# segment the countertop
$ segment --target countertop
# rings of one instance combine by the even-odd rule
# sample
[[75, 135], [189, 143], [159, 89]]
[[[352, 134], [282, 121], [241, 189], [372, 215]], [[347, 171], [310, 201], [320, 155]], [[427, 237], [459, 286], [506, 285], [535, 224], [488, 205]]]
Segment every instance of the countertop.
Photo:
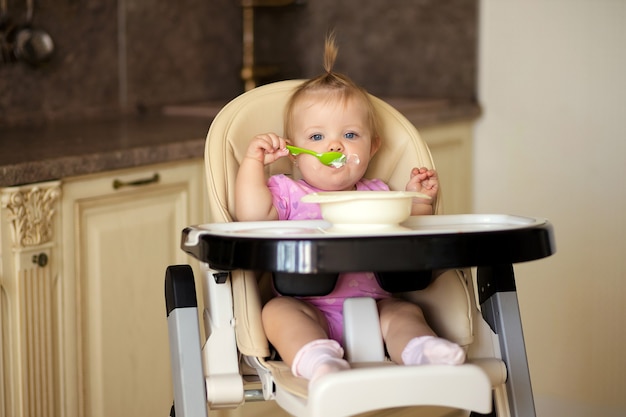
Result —
[[[0, 128], [0, 187], [13, 186], [134, 167], [203, 157], [205, 137], [216, 110], [215, 106], [194, 105], [170, 107], [157, 114], [92, 121], [53, 123], [43, 126]], [[462, 120], [476, 119], [481, 113], [480, 106], [474, 102], [453, 102], [446, 100], [422, 100], [393, 98], [387, 100], [410, 119], [417, 128]]]
[[52, 180], [119, 169], [194, 158], [203, 157], [205, 139], [212, 118], [155, 116], [149, 116], [73, 123], [53, 124], [37, 127], [18, 127], [7, 129], [0, 128], [0, 186], [10, 186]]

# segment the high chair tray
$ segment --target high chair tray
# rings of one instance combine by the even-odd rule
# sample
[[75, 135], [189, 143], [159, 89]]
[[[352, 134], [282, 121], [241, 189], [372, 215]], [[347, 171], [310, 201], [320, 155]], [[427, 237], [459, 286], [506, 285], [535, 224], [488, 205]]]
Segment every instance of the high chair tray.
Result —
[[243, 269], [305, 274], [325, 272], [374, 271], [413, 271], [515, 263], [544, 258], [555, 252], [552, 226], [546, 219], [497, 214], [467, 214], [459, 215], [416, 216], [397, 226], [355, 229], [337, 228], [324, 220], [215, 223], [188, 227], [183, 230], [181, 247], [187, 253], [219, 270]]
[[[323, 220], [214, 223], [188, 227], [183, 230], [181, 246], [183, 250], [209, 266], [213, 271], [223, 272], [238, 269], [272, 272], [274, 277], [282, 275], [294, 276], [294, 281], [351, 271], [371, 271], [377, 274], [401, 276], [395, 282], [402, 282], [404, 273], [412, 284], [416, 276], [433, 277], [432, 270], [477, 267], [477, 292], [483, 318], [498, 337], [498, 344], [507, 373], [506, 390], [512, 417], [535, 416], [534, 405], [517, 297], [513, 264], [548, 257], [555, 252], [552, 224], [546, 219], [498, 214], [467, 214], [412, 217], [401, 225], [375, 228], [367, 227], [356, 229], [339, 228]], [[226, 274], [212, 274], [217, 284], [221, 278], [226, 282]]]

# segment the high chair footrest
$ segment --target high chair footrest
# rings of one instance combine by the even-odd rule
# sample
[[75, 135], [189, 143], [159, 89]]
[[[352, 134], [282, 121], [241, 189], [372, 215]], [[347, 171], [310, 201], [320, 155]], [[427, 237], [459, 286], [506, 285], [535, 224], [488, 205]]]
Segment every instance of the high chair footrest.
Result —
[[295, 415], [306, 415], [310, 417], [337, 417], [354, 415], [371, 410], [395, 407], [426, 405], [433, 406], [444, 406], [475, 411], [486, 414], [492, 411], [492, 388], [489, 378], [478, 366], [466, 364], [458, 366], [430, 365], [426, 366], [389, 366], [354, 369], [323, 376], [310, 387], [308, 399], [303, 399], [277, 390], [276, 401], [287, 411]]

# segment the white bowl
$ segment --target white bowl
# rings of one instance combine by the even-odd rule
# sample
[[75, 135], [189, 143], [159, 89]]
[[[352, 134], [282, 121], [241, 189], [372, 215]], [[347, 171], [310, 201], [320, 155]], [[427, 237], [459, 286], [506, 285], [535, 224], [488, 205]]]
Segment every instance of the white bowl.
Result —
[[335, 230], [348, 229], [352, 231], [370, 231], [378, 229], [400, 228], [399, 224], [408, 219], [411, 213], [412, 199], [416, 197], [431, 199], [427, 195], [416, 192], [394, 191], [338, 191], [334, 192], [324, 192], [314, 193], [304, 196], [301, 201], [307, 203], [319, 203], [323, 219], [330, 222]]

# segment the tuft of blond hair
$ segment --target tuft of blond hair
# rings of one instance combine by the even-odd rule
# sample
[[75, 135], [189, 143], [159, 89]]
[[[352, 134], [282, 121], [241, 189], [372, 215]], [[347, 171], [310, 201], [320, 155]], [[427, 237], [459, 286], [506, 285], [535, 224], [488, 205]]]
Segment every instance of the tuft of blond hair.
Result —
[[284, 120], [284, 134], [288, 137], [293, 137], [293, 116], [295, 104], [302, 97], [308, 94], [322, 92], [326, 100], [339, 100], [346, 103], [348, 99], [355, 97], [363, 100], [367, 107], [370, 129], [373, 139], [373, 143], [379, 144], [380, 140], [378, 122], [376, 112], [373, 104], [366, 90], [356, 84], [348, 77], [340, 73], [334, 72], [333, 68], [338, 54], [338, 48], [336, 44], [334, 31], [330, 31], [326, 36], [325, 40], [323, 61], [325, 72], [316, 77], [309, 79], [296, 88], [286, 104]]
[[338, 48], [336, 44], [334, 31], [327, 34], [325, 41], [324, 58], [324, 68], [327, 73], [332, 73], [333, 69], [338, 53]]

